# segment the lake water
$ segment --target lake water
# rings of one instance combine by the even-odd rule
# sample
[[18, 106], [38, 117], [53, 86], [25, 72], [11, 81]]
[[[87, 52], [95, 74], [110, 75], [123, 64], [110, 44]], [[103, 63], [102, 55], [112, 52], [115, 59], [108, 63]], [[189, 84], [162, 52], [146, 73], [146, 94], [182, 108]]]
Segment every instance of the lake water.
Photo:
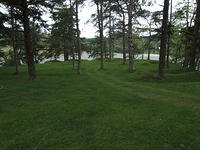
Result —
[[[64, 61], [64, 55], [60, 55], [59, 57], [55, 59], [56, 58], [52, 58], [54, 57], [48, 59], [44, 59], [44, 60], [40, 62], [42, 64], [48, 61], [54, 60], [63, 61]], [[96, 58], [90, 57], [90, 56], [87, 52], [83, 52], [81, 57], [83, 61], [84, 60], [93, 60]], [[138, 54], [140, 55], [136, 55], [135, 58], [138, 59], [143, 59], [141, 58], [146, 59], [148, 58], [148, 54]], [[150, 56], [150, 60], [154, 60], [158, 61], [159, 59], [159, 54], [151, 54]], [[114, 58], [118, 58], [121, 59], [123, 58], [123, 54], [121, 53], [114, 53]], [[0, 67], [2, 66], [0, 63]], [[128, 54], [127, 55], [128, 57]]]
[[[64, 61], [64, 55], [60, 55], [59, 57], [55, 59], [56, 58], [51, 58], [43, 60], [41, 63], [45, 63], [45, 62], [53, 60]], [[93, 60], [96, 58], [90, 57], [90, 56], [87, 52], [83, 52], [81, 58], [83, 60]], [[141, 58], [146, 59], [148, 58], [148, 54], [138, 54], [140, 55], [136, 55], [135, 58], [138, 59], [143, 59]], [[151, 54], [150, 56], [150, 60], [154, 60], [158, 61], [159, 59], [159, 54]], [[114, 58], [118, 58], [122, 59], [123, 58], [123, 54], [121, 53], [114, 53]]]

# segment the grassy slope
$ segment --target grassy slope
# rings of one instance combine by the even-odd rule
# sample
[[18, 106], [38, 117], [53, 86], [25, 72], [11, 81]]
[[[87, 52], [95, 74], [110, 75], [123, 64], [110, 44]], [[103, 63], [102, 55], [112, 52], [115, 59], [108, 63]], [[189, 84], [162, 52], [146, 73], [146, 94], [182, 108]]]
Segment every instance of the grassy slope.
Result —
[[127, 72], [127, 66], [120, 65], [120, 61], [115, 60], [106, 64], [106, 70], [98, 72], [99, 62], [95, 61], [91, 62], [84, 62], [82, 75], [77, 75], [71, 69], [71, 64], [67, 63], [57, 63], [38, 65], [38, 79], [35, 81], [27, 81], [26, 70], [25, 66], [21, 67], [22, 73], [18, 76], [11, 75], [13, 68], [0, 68], [0, 87], [4, 86], [0, 91], [0, 150], [26, 150], [30, 149], [49, 150], [147, 150], [200, 150], [200, 72], [192, 72], [182, 73], [176, 71], [177, 67], [173, 66], [171, 70], [168, 70], [166, 81], [156, 81], [151, 78], [157, 69], [157, 65], [146, 61], [137, 62], [137, 71], [131, 74]]

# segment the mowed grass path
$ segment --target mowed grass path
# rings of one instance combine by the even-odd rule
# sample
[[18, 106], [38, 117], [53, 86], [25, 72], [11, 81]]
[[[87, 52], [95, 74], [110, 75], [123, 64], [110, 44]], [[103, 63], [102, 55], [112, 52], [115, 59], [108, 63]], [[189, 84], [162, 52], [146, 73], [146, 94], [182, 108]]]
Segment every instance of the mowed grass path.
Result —
[[157, 69], [157, 63], [149, 61], [136, 61], [136, 71], [132, 73], [127, 73], [127, 66], [121, 65], [121, 60], [114, 60], [106, 63], [106, 69], [99, 71], [99, 61], [84, 61], [82, 64], [82, 74], [78, 75], [72, 70], [71, 63], [50, 63], [41, 65], [37, 65], [38, 77], [36, 81], [27, 81], [26, 65], [20, 68], [21, 72], [19, 76], [12, 75], [14, 68], [10, 67], [6, 67], [0, 68], [0, 149], [3, 150], [200, 150], [200, 72], [183, 72], [178, 70], [179, 66], [172, 66], [167, 72], [166, 79], [162, 81], [157, 81], [153, 79]]

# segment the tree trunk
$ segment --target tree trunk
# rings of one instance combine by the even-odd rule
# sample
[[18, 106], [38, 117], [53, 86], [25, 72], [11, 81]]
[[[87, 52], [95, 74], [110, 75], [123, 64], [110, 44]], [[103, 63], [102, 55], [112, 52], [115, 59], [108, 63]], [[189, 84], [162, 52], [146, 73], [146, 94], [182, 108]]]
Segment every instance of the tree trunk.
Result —
[[168, 25], [168, 18], [169, 4], [169, 0], [164, 0], [163, 18], [162, 25], [162, 32], [161, 37], [160, 52], [159, 63], [159, 67], [158, 78], [161, 79], [164, 77], [165, 60], [166, 54], [167, 37]]
[[187, 8], [186, 13], [186, 19], [187, 29], [189, 26], [189, 12], [190, 2], [191, 1], [187, 0], [187, 6], [186, 10]]
[[[188, 68], [190, 60], [190, 43], [188, 39], [187, 39], [185, 44], [186, 44], [184, 55], [184, 58], [183, 67]], [[189, 2], [190, 4], [189, 0], [187, 0], [187, 4], [186, 17], [186, 23], [187, 31], [189, 28], [189, 6], [190, 8]]]
[[123, 12], [123, 23], [122, 21], [123, 25], [123, 30], [122, 28], [123, 32], [122, 30], [123, 34], [123, 64], [126, 64], [126, 30], [125, 19], [125, 15]]
[[129, 65], [128, 69], [130, 73], [131, 72], [133, 71], [133, 55], [134, 57], [133, 48], [133, 37], [132, 33], [133, 34], [132, 32], [133, 28], [132, 30], [133, 23], [132, 25], [133, 16], [133, 12], [132, 14], [133, 8], [133, 0], [130, 0], [130, 2], [128, 6], [128, 44], [129, 60]]
[[29, 12], [27, 2], [27, 0], [24, 0], [23, 3], [23, 19], [24, 33], [24, 37], [26, 53], [26, 57], [27, 61], [28, 69], [29, 80], [33, 80], [36, 79], [36, 71], [34, 61], [34, 54], [32, 46], [31, 33], [30, 34]]
[[111, 21], [112, 17], [111, 14], [112, 16], [111, 11], [111, 0], [109, 0], [109, 10], [110, 8], [109, 13], [109, 58], [111, 61], [112, 57], [112, 28], [111, 23], [112, 19]]
[[76, 21], [77, 35], [77, 45], [78, 59], [77, 69], [77, 73], [80, 74], [81, 72], [80, 67], [81, 69], [81, 55], [80, 40], [80, 34], [79, 25], [78, 10], [78, 0], [76, 0]]
[[100, 45], [101, 49], [101, 69], [104, 69], [104, 65], [103, 50], [103, 0], [101, 0], [100, 7], [100, 22], [101, 26], [100, 33], [100, 44], [101, 46]]
[[100, 3], [100, 9], [99, 7], [99, 3], [95, 3], [97, 4], [98, 20], [98, 23], [100, 35], [100, 52], [101, 50], [100, 55], [100, 61], [101, 59], [100, 69], [104, 69], [104, 58], [103, 43], [103, 0], [101, 0]]
[[167, 41], [168, 39], [167, 44], [167, 54], [166, 67], [169, 67], [170, 59], [170, 52], [171, 38], [171, 31], [172, 17], [172, 9], [173, 3], [172, 5], [172, 0], [171, 0], [170, 7], [170, 18], [169, 27], [168, 36]]
[[107, 49], [106, 45], [107, 47], [107, 42], [105, 38], [103, 41], [104, 57], [105, 59], [109, 58], [110, 61], [110, 58], [109, 53], [111, 52], [107, 53]]
[[73, 51], [72, 56], [73, 61], [72, 59], [73, 62], [73, 66], [72, 66], [74, 70], [75, 68], [75, 53]]
[[179, 47], [177, 51], [176, 52], [175, 59], [175, 63], [176, 65], [178, 61], [178, 57], [180, 54], [181, 49]]
[[149, 43], [148, 54], [148, 58], [146, 59], [150, 60], [151, 47], [151, 23], [150, 21], [150, 25], [149, 36]]
[[[72, 67], [74, 71], [75, 67], [75, 63], [76, 59], [75, 61], [75, 56], [76, 42], [75, 37], [73, 30], [73, 26], [70, 26], [70, 30], [73, 32], [72, 36], [73, 38], [71, 39], [73, 39], [72, 43], [73, 41], [72, 51], [71, 49], [72, 57]], [[70, 10], [71, 12], [73, 8], [72, 4], [72, 1], [70, 0]]]
[[184, 41], [186, 42], [186, 47], [184, 53], [184, 59], [183, 66], [184, 68], [188, 68], [189, 67], [190, 57], [190, 52], [191, 46], [190, 45], [190, 41], [186, 40], [188, 41]]
[[170, 40], [170, 34], [168, 35], [167, 44], [168, 42], [167, 46], [167, 50], [166, 53], [167, 51], [166, 64], [167, 69], [169, 67], [170, 59], [170, 43], [171, 45]]
[[14, 57], [15, 69], [15, 73], [13, 74], [17, 74], [15, 75], [19, 74], [19, 70], [18, 59], [18, 54], [15, 42], [16, 41], [15, 34], [15, 26], [14, 15], [13, 17], [14, 13], [14, 9], [12, 5], [11, 7], [11, 18], [12, 32], [12, 44], [14, 53]]
[[195, 59], [196, 61], [196, 56], [198, 45], [198, 39], [200, 27], [200, 0], [197, 0], [196, 16], [194, 27], [194, 31], [193, 35], [192, 46], [190, 58], [191, 58], [190, 61], [190, 68], [194, 70], [196, 69], [196, 64]]
[[69, 54], [67, 50], [64, 50], [64, 61], [68, 61], [69, 59]]
[[113, 33], [112, 40], [112, 46], [111, 57], [113, 57], [113, 53], [115, 50], [115, 34], [114, 36], [115, 32], [115, 20], [113, 18], [112, 23], [112, 35]]

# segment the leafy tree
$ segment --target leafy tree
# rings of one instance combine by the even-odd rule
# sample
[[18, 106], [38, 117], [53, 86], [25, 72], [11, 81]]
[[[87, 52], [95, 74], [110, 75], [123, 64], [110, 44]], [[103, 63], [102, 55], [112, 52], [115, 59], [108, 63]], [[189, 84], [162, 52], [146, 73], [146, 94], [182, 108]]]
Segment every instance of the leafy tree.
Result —
[[121, 16], [122, 16], [122, 19], [120, 23], [122, 27], [121, 26], [122, 31], [122, 35], [123, 51], [123, 64], [126, 64], [126, 35], [127, 31], [126, 26], [126, 10], [123, 5], [124, 5], [123, 2], [118, 0], [117, 2], [116, 0], [117, 5], [116, 3], [115, 11]]
[[103, 47], [104, 49], [103, 42], [104, 44], [103, 40], [104, 42], [104, 37], [103, 33], [104, 29], [104, 24], [103, 19], [104, 21], [103, 14], [103, 7], [104, 1], [102, 0], [96, 0], [94, 1], [97, 7], [97, 17], [99, 30], [100, 38], [99, 37], [100, 43], [99, 41], [100, 45], [100, 58], [101, 62], [100, 65], [100, 69], [104, 69], [104, 52]]
[[56, 22], [52, 25], [51, 40], [51, 47], [57, 51], [57, 54], [64, 54], [64, 59], [66, 62], [69, 58], [69, 54], [71, 53], [71, 51], [73, 48], [74, 33], [75, 31], [73, 27], [74, 27], [74, 22], [75, 22], [73, 18], [73, 10], [72, 12], [71, 8], [67, 8], [65, 5], [60, 8], [57, 8], [55, 12], [53, 14], [53, 20]]
[[18, 13], [18, 18], [21, 22], [23, 24], [24, 34], [24, 42], [26, 54], [27, 61], [28, 67], [28, 72], [29, 78], [30, 80], [34, 80], [36, 77], [36, 72], [34, 60], [34, 54], [31, 36], [30, 19], [31, 17], [33, 20], [37, 20], [39, 22], [44, 23], [41, 17], [43, 13], [45, 7], [48, 8], [46, 7], [50, 8], [53, 7], [56, 2], [61, 2], [58, 0], [45, 1], [37, 0], [32, 1], [26, 0], [1, 0], [0, 3], [6, 6], [7, 7], [11, 7], [15, 8]]
[[200, 24], [200, 0], [198, 0], [196, 1], [197, 5], [196, 12], [196, 16], [194, 25], [193, 34], [192, 47], [190, 57], [191, 57], [190, 64], [190, 68], [194, 70], [196, 69], [196, 61], [197, 49], [200, 47], [198, 46], [199, 42]]
[[[2, 35], [1, 39], [8, 41], [6, 43], [8, 44], [3, 44], [4, 46], [8, 46], [13, 48], [14, 57], [12, 57], [12, 52], [10, 52], [11, 56], [14, 60], [15, 61], [10, 60], [15, 64], [15, 74], [18, 74], [19, 73], [18, 64], [17, 55], [17, 51], [15, 41], [16, 27], [15, 23], [16, 25], [15, 19], [14, 8], [15, 7], [11, 6], [7, 8], [8, 14], [6, 14], [0, 13], [1, 23], [1, 31]], [[11, 25], [9, 26], [8, 27], [3, 24], [7, 24]], [[8, 59], [5, 60], [8, 61]]]
[[176, 19], [173, 23], [174, 25], [179, 27], [178, 30], [180, 30], [182, 33], [183, 39], [182, 43], [184, 46], [184, 53], [183, 57], [184, 57], [183, 63], [183, 67], [188, 68], [190, 63], [191, 58], [190, 58], [192, 43], [192, 38], [193, 38], [192, 34], [193, 30], [194, 14], [195, 10], [193, 5], [194, 5], [192, 1], [188, 0], [186, 0], [179, 3], [178, 4], [176, 8], [177, 8], [175, 12], [174, 13], [174, 18]]

